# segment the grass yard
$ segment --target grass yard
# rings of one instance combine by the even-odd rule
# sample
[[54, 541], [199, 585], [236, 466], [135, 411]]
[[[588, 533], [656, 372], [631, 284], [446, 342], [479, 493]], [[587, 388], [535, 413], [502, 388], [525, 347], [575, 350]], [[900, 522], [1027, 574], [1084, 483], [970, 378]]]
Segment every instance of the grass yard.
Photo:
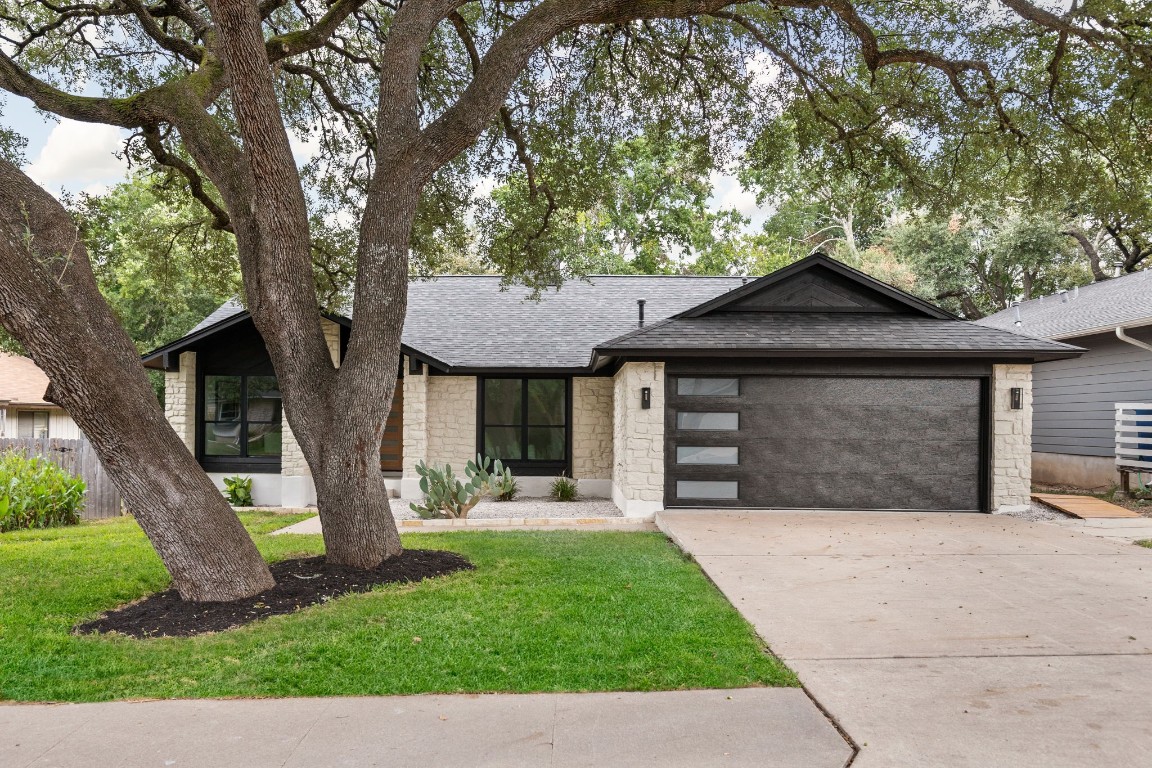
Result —
[[[755, 633], [696, 567], [660, 534], [553, 532], [459, 532], [406, 535], [406, 547], [451, 549], [468, 557], [478, 569], [410, 585], [392, 585], [215, 635], [138, 640], [117, 636], [73, 636], [70, 629], [79, 621], [167, 586], [167, 575], [134, 521], [119, 519], [70, 528], [0, 534], [0, 699], [31, 701], [95, 701], [136, 698], [322, 696], [471, 692], [598, 691], [796, 685], [794, 675], [766, 651]], [[242, 517], [267, 560], [321, 553], [320, 536], [268, 536], [269, 532], [301, 518], [244, 513]]]

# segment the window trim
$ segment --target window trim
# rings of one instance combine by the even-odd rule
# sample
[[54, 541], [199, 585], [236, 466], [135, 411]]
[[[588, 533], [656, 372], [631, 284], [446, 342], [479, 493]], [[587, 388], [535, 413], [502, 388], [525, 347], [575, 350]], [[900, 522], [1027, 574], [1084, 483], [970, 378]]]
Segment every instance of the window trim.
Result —
[[[568, 376], [543, 373], [539, 374], [477, 376], [477, 408], [475, 452], [484, 455], [485, 403], [485, 392], [486, 382], [490, 380], [518, 380], [522, 382], [521, 408], [525, 410], [527, 401], [527, 380], [560, 380], [564, 381], [565, 400], [564, 447], [565, 455], [562, 460], [552, 461], [520, 459], [501, 461], [516, 474], [527, 476], [556, 476], [562, 474], [572, 477], [573, 409], [573, 376]], [[519, 425], [524, 431], [528, 428], [526, 421]], [[522, 409], [522, 417], [526, 417]]]
[[[283, 448], [280, 456], [251, 457], [247, 456], [223, 456], [207, 455], [205, 451], [206, 410], [206, 378], [212, 376], [241, 378], [241, 428], [246, 437], [247, 423], [247, 379], [254, 377], [275, 377], [275, 374], [245, 372], [241, 373], [224, 372], [216, 370], [208, 371], [201, 368], [197, 372], [195, 454], [198, 462], [206, 472], [215, 472], [280, 473], [282, 468]], [[280, 422], [283, 428], [283, 405]]]

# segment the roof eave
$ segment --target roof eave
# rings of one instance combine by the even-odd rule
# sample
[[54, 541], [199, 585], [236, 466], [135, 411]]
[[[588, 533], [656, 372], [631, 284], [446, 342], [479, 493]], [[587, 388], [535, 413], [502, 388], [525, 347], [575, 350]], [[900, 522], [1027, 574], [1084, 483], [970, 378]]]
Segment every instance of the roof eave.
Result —
[[1062, 333], [1051, 336], [1045, 337], [1054, 340], [1059, 341], [1065, 339], [1077, 338], [1106, 333], [1113, 333], [1118, 326], [1125, 329], [1140, 328], [1152, 325], [1152, 317], [1121, 323], [1114, 323], [1088, 329]]
[[927, 358], [982, 359], [1043, 362], [1081, 357], [1086, 350], [1074, 347], [1064, 350], [913, 349], [873, 348], [863, 349], [791, 348], [786, 349], [764, 348], [678, 348], [631, 347], [625, 348], [597, 349], [597, 354], [608, 360], [615, 358], [654, 358], [749, 357], [868, 358]]

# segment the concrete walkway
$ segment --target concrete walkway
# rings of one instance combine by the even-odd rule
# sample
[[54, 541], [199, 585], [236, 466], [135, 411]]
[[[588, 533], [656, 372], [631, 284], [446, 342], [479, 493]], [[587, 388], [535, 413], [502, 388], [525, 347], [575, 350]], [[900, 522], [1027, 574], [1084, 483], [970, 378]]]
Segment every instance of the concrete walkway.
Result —
[[753, 766], [771, 768], [842, 768], [851, 757], [850, 747], [799, 688], [647, 693], [506, 695], [258, 700], [205, 700], [69, 705], [0, 705], [0, 767], [127, 768], [177, 767], [232, 768], [424, 767], [432, 768], [642, 767]]
[[1084, 535], [1065, 527], [1002, 516], [949, 514], [867, 513], [681, 512], [660, 512], [656, 521], [699, 563], [861, 749], [853, 768], [935, 767], [962, 768], [1101, 768], [1152, 765], [1152, 702], [1147, 683], [1152, 677], [1152, 550]]
[[[458, 520], [443, 519], [425, 520], [397, 520], [401, 533], [458, 530], [575, 530], [608, 531], [653, 531], [657, 530], [652, 518], [603, 517], [599, 518], [482, 518]], [[315, 516], [273, 532], [272, 535], [293, 534], [313, 535], [322, 533], [319, 516]]]

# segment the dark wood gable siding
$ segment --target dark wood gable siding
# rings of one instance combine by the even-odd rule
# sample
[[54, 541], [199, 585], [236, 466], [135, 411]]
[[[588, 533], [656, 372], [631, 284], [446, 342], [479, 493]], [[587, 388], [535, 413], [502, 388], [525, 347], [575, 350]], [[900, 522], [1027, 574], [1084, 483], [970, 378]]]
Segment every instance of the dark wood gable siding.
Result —
[[817, 266], [792, 277], [768, 286], [723, 307], [721, 312], [845, 312], [868, 313], [908, 313], [908, 307], [849, 278], [822, 267]]
[[242, 375], [276, 375], [262, 338], [250, 319], [213, 335], [200, 344], [196, 349], [199, 374]]

